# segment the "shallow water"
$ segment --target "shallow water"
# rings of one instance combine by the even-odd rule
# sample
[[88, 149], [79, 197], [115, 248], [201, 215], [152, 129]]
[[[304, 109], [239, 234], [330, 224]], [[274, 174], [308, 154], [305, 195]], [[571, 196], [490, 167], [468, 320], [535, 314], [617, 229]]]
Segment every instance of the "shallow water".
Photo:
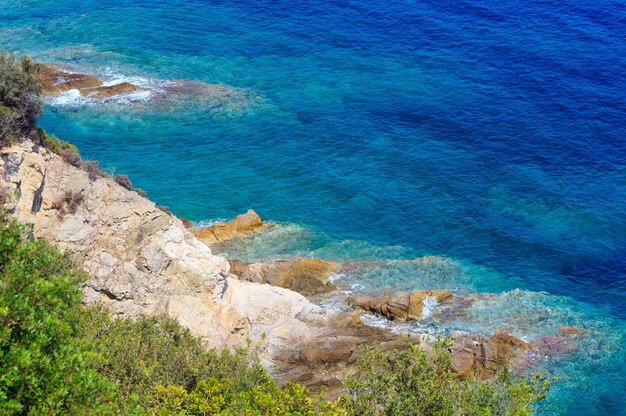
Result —
[[[155, 201], [194, 221], [229, 218], [250, 208], [282, 226], [234, 247], [222, 247], [224, 253], [250, 260], [265, 260], [300, 255], [347, 261], [379, 261], [343, 278], [358, 290], [405, 290], [434, 286], [462, 293], [481, 292], [502, 293], [494, 302], [475, 305], [469, 318], [443, 325], [444, 329], [471, 329], [488, 333], [505, 325], [525, 339], [552, 334], [563, 323], [589, 328], [593, 335], [573, 357], [542, 364], [544, 370], [561, 377], [544, 408], [547, 414], [619, 414], [625, 407], [626, 376], [624, 342], [626, 310], [626, 150], [625, 129], [626, 5], [616, 1], [451, 1], [249, 2], [156, 0], [72, 1], [0, 1], [0, 45], [13, 52], [26, 53], [41, 61], [66, 64], [111, 80], [126, 80], [157, 89], [172, 80], [196, 80], [221, 87], [199, 98], [166, 100], [157, 104], [127, 97], [98, 104], [69, 95], [49, 101], [41, 125], [51, 132], [76, 144], [85, 158], [96, 158], [111, 172], [124, 172]], [[440, 266], [425, 270], [412, 260], [429, 254], [446, 259]]]

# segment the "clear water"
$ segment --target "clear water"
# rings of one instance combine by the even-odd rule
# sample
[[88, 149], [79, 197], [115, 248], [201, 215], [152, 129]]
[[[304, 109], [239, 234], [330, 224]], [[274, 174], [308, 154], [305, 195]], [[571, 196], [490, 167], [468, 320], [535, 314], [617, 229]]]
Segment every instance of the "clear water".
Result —
[[[112, 79], [126, 79], [148, 86], [174, 79], [195, 80], [221, 85], [225, 93], [199, 100], [182, 100], [158, 105], [120, 101], [98, 104], [69, 97], [50, 101], [41, 123], [46, 129], [77, 145], [84, 157], [98, 159], [108, 170], [127, 173], [138, 187], [177, 214], [196, 221], [228, 218], [251, 208], [282, 227], [222, 252], [253, 261], [297, 255], [313, 255], [335, 260], [377, 261], [344, 278], [356, 289], [452, 288], [458, 293], [489, 292], [501, 295], [474, 307], [467, 319], [441, 324], [447, 329], [471, 329], [489, 333], [503, 325], [525, 339], [552, 334], [562, 324], [582, 326], [592, 332], [575, 355], [543, 363], [540, 369], [561, 378], [543, 407], [546, 414], [581, 415], [623, 413], [626, 406], [625, 334], [626, 304], [626, 6], [620, 1], [440, 1], [212, 1], [206, 0], [0, 1], [0, 47], [44, 61], [67, 64]], [[425, 269], [415, 258], [426, 255], [443, 257], [441, 265]]]

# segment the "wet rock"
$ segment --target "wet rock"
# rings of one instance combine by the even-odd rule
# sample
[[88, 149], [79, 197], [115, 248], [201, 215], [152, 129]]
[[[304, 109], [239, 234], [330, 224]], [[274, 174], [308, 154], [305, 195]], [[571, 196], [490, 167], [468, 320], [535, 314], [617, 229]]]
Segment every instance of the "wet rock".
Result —
[[143, 88], [127, 82], [123, 82], [118, 84], [105, 86], [102, 80], [95, 76], [79, 73], [75, 73], [63, 70], [51, 65], [39, 64], [39, 78], [42, 85], [42, 93], [45, 95], [58, 95], [73, 89], [77, 90], [84, 96], [88, 96], [103, 99], [118, 95], [122, 95], [142, 91]]
[[533, 347], [543, 356], [549, 356], [553, 357], [558, 356], [569, 355], [578, 349], [578, 345], [572, 341], [570, 337], [556, 335], [558, 336], [549, 336], [543, 337], [533, 342]]
[[333, 263], [311, 258], [295, 258], [288, 261], [282, 261], [270, 263], [256, 263], [252, 264], [246, 263], [236, 260], [230, 260], [231, 269], [230, 272], [238, 276], [243, 280], [258, 283], [265, 283], [276, 286], [290, 289], [305, 295], [311, 295], [325, 293], [334, 290], [334, 286], [329, 281], [330, 276], [337, 270], [337, 265]]
[[362, 309], [366, 311], [386, 317], [387, 319], [400, 321], [415, 320], [422, 320], [424, 311], [424, 303], [430, 300], [439, 303], [450, 301], [453, 297], [452, 292], [439, 290], [419, 290], [412, 292], [398, 292], [382, 297], [358, 296], [348, 299], [348, 303], [353, 307]]
[[46, 95], [58, 95], [73, 89], [81, 90], [87, 88], [95, 88], [103, 86], [103, 81], [94, 76], [84, 74], [67, 72], [50, 65], [39, 64], [39, 78], [42, 85], [42, 93]]
[[208, 244], [211, 244], [228, 240], [241, 236], [247, 235], [261, 231], [265, 228], [265, 224], [254, 210], [250, 209], [244, 214], [238, 216], [229, 222], [220, 222], [202, 229], [192, 231], [195, 237]]
[[141, 91], [145, 90], [144, 89], [136, 85], [126, 82], [122, 82], [122, 83], [109, 86], [103, 86], [91, 89], [86, 89], [80, 90], [82, 95], [91, 96], [99, 98], [109, 98], [113, 96], [120, 95], [129, 94]]
[[532, 345], [502, 331], [497, 331], [492, 337], [488, 338], [480, 334], [456, 332], [452, 334], [453, 346], [451, 350], [452, 370], [464, 378], [475, 373], [480, 379], [488, 379], [494, 377], [497, 373], [505, 368], [513, 368], [522, 364]]

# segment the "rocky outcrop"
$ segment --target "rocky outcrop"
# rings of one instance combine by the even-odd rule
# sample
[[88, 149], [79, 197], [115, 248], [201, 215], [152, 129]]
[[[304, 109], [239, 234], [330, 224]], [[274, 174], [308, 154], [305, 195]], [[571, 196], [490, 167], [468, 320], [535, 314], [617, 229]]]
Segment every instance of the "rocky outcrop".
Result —
[[81, 95], [99, 98], [108, 98], [112, 96], [128, 94], [144, 90], [142, 87], [126, 82], [110, 85], [105, 85], [101, 79], [95, 76], [86, 74], [70, 72], [51, 65], [39, 64], [39, 78], [42, 85], [42, 92], [46, 95], [58, 95], [74, 89], [79, 91]]
[[239, 215], [234, 219], [228, 222], [218, 222], [208, 227], [192, 231], [195, 237], [209, 244], [226, 241], [237, 237], [252, 234], [264, 230], [266, 226], [259, 216], [254, 210], [250, 209], [244, 214]]
[[[103, 304], [117, 315], [130, 318], [143, 314], [172, 316], [212, 347], [236, 347], [246, 345], [248, 339], [263, 351], [262, 362], [279, 381], [295, 380], [316, 388], [335, 391], [341, 387], [341, 378], [350, 373], [364, 343], [373, 343], [387, 350], [403, 346], [407, 338], [387, 330], [364, 325], [356, 313], [343, 313], [320, 307], [294, 291], [279, 286], [291, 287], [304, 293], [325, 290], [329, 275], [334, 272], [335, 264], [311, 259], [303, 259], [267, 264], [228, 263], [224, 258], [213, 255], [209, 246], [196, 239], [180, 220], [158, 209], [153, 202], [105, 177], [92, 175], [69, 164], [59, 156], [28, 141], [0, 150], [0, 187], [7, 191], [8, 198], [3, 205], [20, 221], [33, 224], [33, 234], [70, 253], [89, 276], [84, 288], [86, 302]], [[453, 355], [454, 369], [464, 376], [478, 369], [485, 378], [511, 363], [523, 362], [529, 351], [566, 352], [570, 344], [562, 340], [578, 336], [573, 329], [563, 329], [564, 336], [543, 339], [532, 345], [500, 332], [489, 338], [474, 334], [456, 334]], [[418, 291], [391, 295], [378, 300], [360, 301], [365, 309], [398, 320], [419, 319], [423, 317], [425, 303], [434, 301], [446, 303], [454, 297], [448, 291]], [[212, 229], [210, 235], [226, 237], [262, 229], [263, 223], [252, 210], [234, 221]]]
[[272, 285], [290, 289], [304, 295], [313, 295], [328, 292], [334, 290], [334, 285], [329, 282], [329, 278], [337, 269], [337, 265], [333, 263], [311, 258], [295, 258], [288, 261], [279, 261], [271, 263], [255, 263], [251, 264], [242, 262], [237, 260], [230, 260], [231, 272], [236, 275], [242, 280], [259, 283], [266, 283]]
[[387, 319], [399, 321], [416, 320], [422, 320], [424, 316], [425, 305], [442, 303], [452, 299], [453, 297], [452, 293], [448, 291], [432, 290], [420, 290], [412, 292], [398, 292], [382, 297], [373, 297], [365, 295], [356, 296], [348, 299], [348, 303], [353, 307], [386, 317]]

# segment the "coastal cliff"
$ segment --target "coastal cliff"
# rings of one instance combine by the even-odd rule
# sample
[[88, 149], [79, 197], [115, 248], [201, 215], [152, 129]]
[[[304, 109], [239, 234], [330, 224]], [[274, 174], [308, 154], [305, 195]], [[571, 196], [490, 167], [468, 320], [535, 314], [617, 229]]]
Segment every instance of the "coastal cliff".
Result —
[[[5, 205], [11, 215], [21, 222], [33, 224], [33, 234], [68, 252], [89, 276], [83, 290], [85, 303], [100, 303], [119, 316], [132, 319], [141, 315], [165, 315], [174, 318], [203, 340], [207, 347], [238, 348], [251, 343], [260, 352], [263, 365], [280, 381], [292, 380], [333, 394], [342, 389], [342, 378], [351, 372], [364, 344], [375, 344], [388, 351], [406, 346], [406, 337], [390, 330], [365, 325], [360, 318], [363, 312], [341, 312], [322, 307], [303, 296], [334, 290], [327, 281], [328, 275], [337, 265], [313, 259], [295, 259], [289, 262], [265, 264], [246, 264], [212, 254], [210, 246], [193, 235], [203, 236], [201, 231], [188, 229], [181, 220], [163, 211], [147, 198], [107, 177], [75, 166], [41, 145], [27, 140], [2, 149], [0, 156], [0, 184], [7, 194]], [[536, 362], [538, 356], [568, 353], [575, 349], [568, 336], [547, 337], [528, 343], [499, 331], [490, 338], [478, 334], [452, 333], [452, 369], [463, 377], [478, 372], [481, 378], [490, 378], [503, 368], [524, 369]], [[452, 293], [444, 291], [417, 291], [412, 293], [398, 293], [382, 298], [363, 297], [347, 301], [355, 307], [393, 320], [422, 319], [422, 308], [430, 297], [460, 311], [471, 297], [454, 298]], [[229, 224], [217, 224], [221, 229], [241, 227], [242, 217]], [[431, 349], [428, 343], [415, 339], [426, 350]], [[252, 211], [247, 216], [260, 220]]]
[[[308, 384], [337, 385], [337, 377], [348, 362], [354, 361], [358, 344], [367, 339], [401, 345], [401, 337], [382, 330], [365, 326], [353, 315], [330, 311], [312, 303], [300, 294], [284, 288], [240, 280], [228, 271], [230, 267], [225, 258], [213, 255], [209, 246], [196, 239], [179, 219], [158, 209], [153, 202], [105, 177], [92, 175], [68, 163], [56, 154], [30, 140], [2, 149], [0, 161], [0, 177], [9, 197], [6, 206], [11, 214], [21, 222], [33, 224], [33, 234], [72, 254], [75, 260], [88, 274], [89, 278], [84, 288], [85, 302], [103, 304], [116, 315], [132, 318], [142, 314], [171, 316], [204, 340], [209, 347], [237, 347], [246, 345], [248, 338], [263, 350], [264, 365], [279, 378], [303, 380]], [[329, 375], [320, 370], [329, 366], [334, 368]]]

